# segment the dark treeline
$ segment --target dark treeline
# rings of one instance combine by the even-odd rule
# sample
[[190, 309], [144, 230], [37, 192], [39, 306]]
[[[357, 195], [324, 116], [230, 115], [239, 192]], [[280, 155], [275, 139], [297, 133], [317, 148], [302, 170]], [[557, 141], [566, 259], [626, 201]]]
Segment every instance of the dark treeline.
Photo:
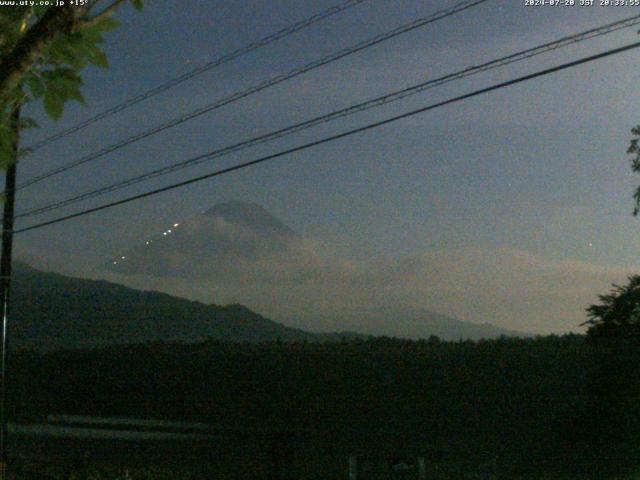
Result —
[[351, 453], [374, 455], [425, 455], [431, 468], [497, 472], [509, 475], [524, 473], [592, 474], [596, 478], [633, 469], [638, 445], [638, 368], [640, 357], [634, 346], [628, 348], [576, 335], [471, 342], [409, 341], [385, 338], [327, 343], [224, 343], [211, 341], [197, 344], [154, 343], [89, 350], [75, 350], [40, 353], [24, 351], [12, 356], [11, 411], [15, 419], [32, 420], [54, 413], [85, 415], [153, 418], [204, 422], [230, 428], [251, 427], [288, 430], [282, 443], [303, 451], [304, 465], [338, 463]]

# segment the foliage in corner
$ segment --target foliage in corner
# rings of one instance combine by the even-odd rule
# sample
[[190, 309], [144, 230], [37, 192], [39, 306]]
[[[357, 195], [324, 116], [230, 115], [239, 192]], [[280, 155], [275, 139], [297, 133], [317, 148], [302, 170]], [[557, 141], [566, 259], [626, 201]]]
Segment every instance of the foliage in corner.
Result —
[[[85, 103], [81, 90], [83, 83], [81, 72], [89, 65], [106, 68], [110, 65], [102, 48], [103, 34], [116, 28], [119, 24], [110, 17], [125, 0], [113, 0], [111, 4], [98, 13], [92, 13], [92, 8], [97, 2], [83, 6], [26, 6], [0, 7], [0, 168], [5, 168], [15, 160], [13, 151], [16, 132], [12, 125], [11, 117], [14, 110], [28, 102], [41, 101], [47, 116], [57, 120], [63, 115], [65, 103], [71, 100]], [[17, 130], [38, 127], [33, 119], [22, 118]], [[143, 5], [143, 0], [131, 0], [131, 4], [139, 11]]]
[[587, 308], [588, 320], [581, 325], [588, 325], [588, 333], [590, 337], [607, 338], [618, 338], [629, 339], [640, 338], [640, 275], [629, 276], [629, 283], [623, 286], [615, 285], [609, 294], [598, 296], [601, 303]]

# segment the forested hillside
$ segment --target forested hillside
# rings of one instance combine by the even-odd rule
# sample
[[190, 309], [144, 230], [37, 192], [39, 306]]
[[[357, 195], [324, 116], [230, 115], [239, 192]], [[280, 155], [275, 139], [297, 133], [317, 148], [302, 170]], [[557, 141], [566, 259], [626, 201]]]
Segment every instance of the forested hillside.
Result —
[[[610, 426], [629, 417], [614, 408], [615, 391], [600, 388], [613, 378], [610, 369], [617, 361], [607, 345], [597, 345], [580, 336], [453, 343], [380, 339], [332, 344], [292, 343], [237, 344], [214, 342], [186, 345], [159, 343], [96, 350], [54, 352], [45, 355], [23, 352], [12, 360], [14, 371], [13, 415], [24, 418], [55, 413], [190, 420], [225, 426], [291, 430], [291, 448], [304, 448], [302, 454], [318, 453], [326, 466], [352, 452], [392, 455], [398, 452], [422, 453], [444, 468], [470, 468], [510, 472], [549, 469], [598, 470], [610, 464], [613, 452], [603, 456], [602, 449], [589, 448], [603, 429], [592, 421], [594, 409], [611, 412], [607, 417]], [[626, 401], [638, 394], [632, 381], [627, 383]], [[633, 375], [633, 371], [618, 368], [619, 375]], [[618, 453], [627, 461], [629, 452]], [[632, 361], [640, 360], [635, 352]]]
[[239, 304], [222, 306], [191, 301], [162, 293], [136, 290], [105, 281], [94, 281], [40, 271], [19, 263], [15, 270], [12, 317], [10, 325], [12, 346], [35, 348], [45, 350], [60, 348], [98, 347], [113, 344], [133, 343], [159, 340], [194, 342], [212, 338], [217, 340], [246, 341], [301, 340], [317, 341], [336, 340], [351, 334], [315, 334], [283, 325], [268, 319]]

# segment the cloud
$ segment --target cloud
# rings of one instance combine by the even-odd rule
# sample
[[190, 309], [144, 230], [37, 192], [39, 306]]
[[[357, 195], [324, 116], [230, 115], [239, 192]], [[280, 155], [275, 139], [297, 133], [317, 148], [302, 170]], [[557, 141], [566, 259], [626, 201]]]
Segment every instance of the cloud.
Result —
[[585, 318], [584, 310], [588, 305], [597, 301], [597, 295], [608, 291], [612, 283], [623, 281], [638, 269], [632, 266], [610, 266], [575, 260], [556, 261], [524, 250], [471, 248], [443, 251], [430, 251], [402, 258], [373, 258], [367, 261], [356, 261], [339, 254], [328, 244], [297, 237], [283, 249], [267, 250], [256, 256], [232, 256], [222, 265], [200, 261], [198, 278], [164, 278], [145, 275], [108, 274], [109, 279], [138, 288], [159, 290], [202, 301], [222, 304], [242, 303], [269, 317], [297, 326], [321, 331], [336, 328], [369, 331], [366, 318], [357, 318], [357, 312], [373, 308], [403, 307], [422, 308], [468, 321], [490, 323], [506, 328], [538, 333], [577, 331]]
[[[585, 319], [585, 308], [598, 300], [598, 295], [609, 291], [612, 283], [623, 283], [627, 276], [638, 271], [635, 265], [616, 265], [571, 259], [557, 260], [525, 250], [502, 248], [468, 248], [427, 251], [399, 258], [373, 257], [360, 262], [339, 251], [332, 243], [318, 241], [295, 234], [265, 212], [258, 212], [259, 219], [271, 219], [265, 223], [229, 221], [220, 216], [202, 216], [182, 222], [171, 235], [161, 237], [152, 252], [144, 242], [127, 254], [130, 267], [110, 272], [96, 271], [92, 278], [104, 278], [136, 288], [161, 291], [209, 303], [242, 303], [269, 317], [298, 327], [316, 330], [346, 329], [372, 332], [374, 320], [365, 311], [392, 309], [403, 313], [409, 309], [426, 309], [467, 321], [493, 324], [504, 328], [540, 333], [575, 331]], [[40, 268], [75, 275], [80, 274], [67, 268], [74, 263], [62, 254], [53, 256], [17, 245], [17, 256]], [[563, 210], [548, 227], [557, 231], [570, 220], [584, 217], [584, 211]], [[258, 207], [250, 206], [245, 211], [253, 212]]]
[[591, 303], [597, 301], [597, 295], [608, 291], [612, 282], [624, 282], [627, 276], [639, 270], [632, 266], [608, 266], [573, 260], [556, 261], [523, 250], [507, 249], [463, 249], [446, 252], [428, 252], [414, 258], [414, 263], [420, 265], [418, 273], [411, 276], [406, 288], [398, 288], [395, 294], [414, 304], [428, 303], [432, 309], [441, 311], [446, 308], [447, 313], [462, 319], [491, 322], [497, 325], [533, 332], [559, 332], [578, 329], [578, 325], [585, 319], [584, 309]]

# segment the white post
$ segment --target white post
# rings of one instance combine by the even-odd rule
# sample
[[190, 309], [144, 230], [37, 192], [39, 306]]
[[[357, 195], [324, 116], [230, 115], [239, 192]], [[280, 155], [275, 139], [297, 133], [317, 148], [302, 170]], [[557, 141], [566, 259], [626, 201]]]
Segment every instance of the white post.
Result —
[[349, 458], [349, 480], [357, 480], [357, 472], [358, 468], [357, 461], [357, 457], [354, 455], [350, 455]]
[[426, 480], [426, 462], [424, 457], [418, 457], [418, 479], [421, 480]]

